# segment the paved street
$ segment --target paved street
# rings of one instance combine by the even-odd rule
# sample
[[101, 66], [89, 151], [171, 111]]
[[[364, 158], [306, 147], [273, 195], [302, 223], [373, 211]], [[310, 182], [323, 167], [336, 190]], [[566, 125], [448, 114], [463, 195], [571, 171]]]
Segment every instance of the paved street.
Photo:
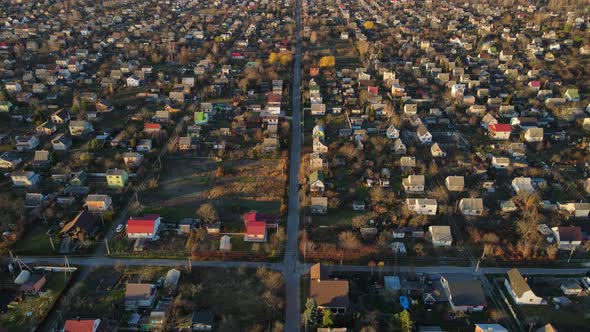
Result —
[[285, 330], [289, 332], [300, 331], [300, 325], [299, 313], [300, 303], [300, 276], [298, 266], [298, 252], [297, 243], [298, 237], [300, 216], [299, 187], [299, 174], [302, 136], [301, 117], [301, 23], [300, 15], [301, 9], [301, 1], [297, 0], [295, 17], [296, 23], [295, 36], [295, 52], [293, 69], [292, 104], [292, 130], [290, 160], [289, 187], [289, 197], [287, 227], [287, 239], [283, 270], [285, 279], [286, 293], [286, 315]]
[[[286, 259], [279, 263], [236, 261], [191, 261], [192, 267], [247, 268], [255, 268], [264, 267], [283, 272], [287, 275], [293, 275], [297, 274], [297, 278], [311, 267], [312, 263], [306, 264], [299, 263], [293, 264]], [[188, 260], [125, 258], [97, 257], [69, 257], [69, 263], [73, 266], [112, 266], [120, 264], [130, 266], [150, 265], [157, 266], [184, 266], [188, 265]], [[427, 273], [431, 274], [460, 273], [474, 273], [475, 269], [470, 266], [454, 266], [444, 265], [422, 266], [384, 266], [380, 272], [387, 273]], [[573, 275], [587, 273], [590, 269], [590, 263], [587, 267], [575, 268], [552, 268], [548, 267], [536, 268], [519, 267], [521, 273], [529, 275], [548, 275], [557, 274], [564, 275], [569, 274]], [[371, 268], [365, 265], [325, 265], [328, 272], [370, 272]], [[46, 264], [51, 265], [62, 265], [65, 260], [61, 257], [22, 257], [21, 260], [25, 263], [34, 263], [40, 265]], [[483, 267], [479, 269], [478, 274], [497, 274], [504, 273], [513, 267]], [[373, 272], [378, 273], [380, 268], [374, 267]]]

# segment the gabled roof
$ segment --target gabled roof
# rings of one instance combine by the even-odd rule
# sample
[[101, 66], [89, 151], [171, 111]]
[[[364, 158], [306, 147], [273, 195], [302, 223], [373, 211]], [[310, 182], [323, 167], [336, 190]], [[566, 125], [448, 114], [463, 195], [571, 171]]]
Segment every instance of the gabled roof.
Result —
[[532, 291], [528, 284], [519, 271], [515, 268], [508, 271], [507, 273], [511, 288], [513, 290], [517, 297], [522, 297], [523, 294], [528, 291]]
[[122, 175], [128, 172], [124, 171], [126, 170], [118, 169], [108, 169], [106, 173], [107, 176], [116, 175]]
[[155, 214], [153, 215], [146, 215], [142, 217], [138, 218], [130, 218], [127, 223], [127, 234], [134, 234], [138, 233], [142, 234], [149, 233], [153, 233], [154, 231], [156, 221], [160, 216]]
[[34, 161], [45, 161], [49, 160], [49, 151], [45, 150], [36, 150], [34, 154]]
[[149, 299], [155, 292], [155, 287], [153, 284], [135, 283], [129, 283], [126, 285], [125, 300], [140, 301]]
[[159, 130], [161, 129], [161, 125], [158, 123], [145, 123], [144, 125], [144, 129], [147, 130]]
[[97, 321], [98, 320], [98, 324], [100, 324], [100, 319], [95, 320], [96, 319], [78, 320], [67, 320], [65, 323], [64, 327], [63, 332], [95, 332], [94, 328], [96, 320]]
[[244, 221], [246, 224], [252, 222], [257, 221], [272, 222], [276, 222], [276, 216], [268, 214], [261, 213], [257, 211], [250, 211], [244, 215]]
[[329, 276], [327, 271], [322, 266], [320, 263], [315, 263], [310, 269], [310, 279], [315, 280], [324, 280], [328, 278]]
[[576, 226], [558, 226], [560, 227], [556, 227], [557, 232], [559, 236], [559, 240], [562, 241], [580, 241], [583, 239], [582, 234], [581, 228]]
[[92, 232], [96, 226], [96, 220], [90, 212], [86, 211], [81, 211], [73, 220], [64, 225], [60, 233], [65, 233], [69, 231], [75, 227], [77, 227], [87, 232]]
[[495, 123], [497, 124], [493, 124], [488, 127], [490, 131], [495, 132], [511, 132], [512, 130], [512, 126], [509, 124]]
[[464, 176], [447, 176], [446, 180], [450, 186], [464, 186]]
[[264, 235], [266, 232], [266, 222], [262, 221], [253, 221], [246, 223], [246, 231], [248, 235]]
[[429, 134], [429, 132], [427, 128], [423, 125], [422, 124], [418, 126], [417, 130], [417, 134], [421, 136], [425, 136], [425, 135]]
[[440, 226], [430, 226], [429, 228], [433, 241], [451, 241], [453, 240], [450, 226], [442, 225], [438, 225]]
[[348, 280], [312, 280], [310, 283], [310, 297], [314, 299], [318, 306], [327, 307], [349, 307], [349, 284]]
[[478, 306], [487, 304], [482, 286], [479, 280], [470, 275], [454, 274], [450, 274], [444, 276], [448, 283], [449, 290], [452, 297], [452, 301], [455, 306]]
[[509, 332], [509, 330], [499, 324], [476, 324], [476, 327], [478, 327], [482, 330], [480, 331], [489, 332]]
[[474, 210], [472, 209], [481, 210], [483, 209], [483, 199], [481, 198], [464, 198], [460, 200], [460, 204], [462, 204], [463, 209]]

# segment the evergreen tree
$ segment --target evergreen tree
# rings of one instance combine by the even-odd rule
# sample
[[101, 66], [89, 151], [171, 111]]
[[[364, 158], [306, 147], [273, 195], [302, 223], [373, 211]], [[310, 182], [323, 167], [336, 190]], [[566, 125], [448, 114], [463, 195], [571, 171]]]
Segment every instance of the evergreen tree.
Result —
[[412, 331], [413, 323], [410, 316], [409, 312], [407, 310], [403, 310], [402, 312], [395, 314], [392, 318], [392, 320], [395, 326], [400, 330], [404, 332], [408, 332]]
[[331, 327], [334, 323], [332, 317], [332, 312], [329, 310], [324, 310], [322, 320], [322, 327]]
[[304, 316], [305, 324], [308, 326], [313, 328], [318, 326], [320, 322], [321, 318], [315, 300], [312, 298], [308, 298], [306, 304], [306, 308], [304, 312]]

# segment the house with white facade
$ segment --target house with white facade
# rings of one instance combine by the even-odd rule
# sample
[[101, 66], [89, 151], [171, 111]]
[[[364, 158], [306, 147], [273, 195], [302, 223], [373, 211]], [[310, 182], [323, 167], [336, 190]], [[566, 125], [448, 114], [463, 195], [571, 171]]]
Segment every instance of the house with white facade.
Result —
[[507, 277], [504, 283], [506, 289], [516, 304], [521, 305], [525, 304], [528, 305], [534, 305], [545, 304], [544, 300], [540, 297], [536, 296], [528, 284], [526, 280], [515, 267], [507, 272]]
[[436, 215], [437, 211], [437, 203], [436, 199], [421, 199], [408, 198], [406, 201], [406, 205], [409, 210], [417, 214], [422, 215]]

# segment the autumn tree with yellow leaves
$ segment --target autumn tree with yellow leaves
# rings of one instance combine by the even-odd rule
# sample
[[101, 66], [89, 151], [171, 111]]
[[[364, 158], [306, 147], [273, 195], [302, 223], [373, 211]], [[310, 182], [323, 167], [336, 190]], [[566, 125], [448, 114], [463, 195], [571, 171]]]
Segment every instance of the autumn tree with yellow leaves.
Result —
[[323, 68], [328, 67], [334, 67], [336, 63], [335, 58], [334, 56], [325, 56], [320, 59], [319, 66]]

